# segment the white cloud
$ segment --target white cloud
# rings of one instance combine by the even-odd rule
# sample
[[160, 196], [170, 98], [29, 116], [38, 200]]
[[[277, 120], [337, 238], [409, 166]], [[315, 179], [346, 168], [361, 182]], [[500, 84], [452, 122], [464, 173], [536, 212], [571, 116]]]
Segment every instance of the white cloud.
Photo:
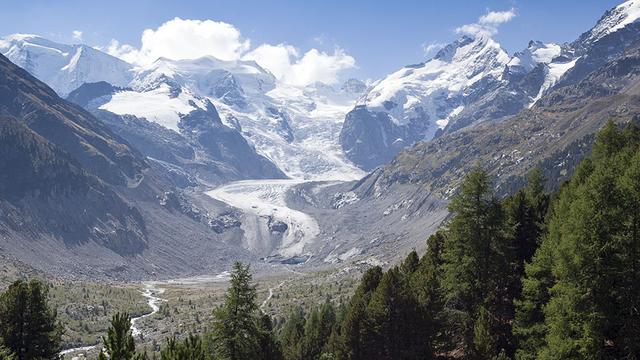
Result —
[[129, 45], [118, 46], [117, 40], [112, 40], [110, 46], [112, 55], [119, 56], [128, 61], [139, 64], [146, 64], [151, 63], [160, 57], [164, 57], [176, 60], [185, 59], [192, 59], [204, 56], [210, 55], [222, 60], [234, 60], [239, 58], [241, 54], [248, 50], [251, 42], [242, 38], [240, 31], [230, 24], [208, 20], [196, 20], [182, 19], [177, 17], [164, 23], [157, 30], [149, 29], [144, 30], [141, 39], [141, 49], [135, 49]]
[[425, 56], [428, 56], [434, 52], [439, 50], [443, 48], [446, 44], [438, 42], [433, 42], [429, 44], [423, 44], [423, 51]]
[[479, 18], [479, 23], [486, 25], [498, 25], [509, 21], [516, 16], [514, 8], [507, 11], [492, 11], [484, 15]]
[[311, 84], [315, 82], [323, 82], [329, 84], [337, 83], [340, 71], [355, 67], [355, 59], [340, 48], [336, 48], [333, 53], [322, 52], [314, 48], [306, 52], [304, 55], [300, 56], [299, 51], [292, 46], [283, 44], [276, 45], [264, 44], [246, 54], [243, 58], [245, 60], [254, 60], [260, 65], [272, 72], [280, 81], [292, 85], [303, 86]]
[[133, 64], [142, 65], [151, 63], [161, 56], [175, 60], [184, 59], [192, 59], [209, 55], [222, 60], [253, 60], [271, 72], [278, 80], [292, 85], [303, 86], [319, 81], [331, 84], [337, 82], [341, 71], [355, 67], [355, 59], [340, 48], [336, 48], [333, 53], [323, 52], [313, 48], [303, 54], [293, 46], [285, 44], [262, 44], [252, 49], [249, 40], [244, 38], [239, 30], [230, 24], [208, 20], [193, 20], [176, 18], [163, 24], [155, 30], [147, 29], [142, 33], [140, 49], [127, 44], [122, 44], [114, 39], [106, 46], [98, 48]]
[[489, 36], [495, 35], [498, 31], [498, 27], [502, 24], [508, 22], [516, 16], [515, 9], [511, 9], [506, 11], [492, 11], [488, 12], [484, 15], [480, 16], [476, 23], [468, 24], [456, 28], [456, 32], [476, 36], [480, 36], [484, 35]]
[[355, 59], [340, 48], [336, 48], [332, 54], [321, 52], [316, 49], [312, 49], [308, 51], [290, 67], [289, 71], [285, 74], [282, 80], [287, 83], [303, 86], [319, 81], [329, 84], [333, 84], [338, 82], [338, 75], [341, 71], [355, 67]]
[[108, 45], [100, 47], [100, 46], [96, 47], [97, 49], [105, 52], [112, 56], [117, 57], [128, 62], [133, 63], [137, 63], [139, 56], [139, 51], [132, 46], [127, 44], [119, 44], [121, 43], [113, 38]]
[[292, 61], [295, 61], [299, 56], [298, 50], [292, 46], [284, 44], [273, 45], [267, 44], [262, 44], [244, 55], [242, 60], [254, 60], [261, 66], [269, 70], [276, 78], [281, 79], [287, 74], [291, 66]]
[[83, 32], [79, 30], [76, 30], [72, 31], [72, 37], [73, 39], [78, 41], [82, 41]]

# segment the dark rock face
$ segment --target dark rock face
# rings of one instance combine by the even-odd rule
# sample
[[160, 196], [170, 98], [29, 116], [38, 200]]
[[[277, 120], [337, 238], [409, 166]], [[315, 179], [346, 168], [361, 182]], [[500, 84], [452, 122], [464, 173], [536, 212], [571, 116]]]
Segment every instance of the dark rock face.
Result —
[[346, 80], [341, 87], [341, 90], [351, 93], [356, 94], [361, 94], [367, 89], [367, 85], [365, 83], [360, 80], [353, 78]]
[[[67, 96], [67, 100], [84, 108], [93, 107], [97, 107], [103, 103], [107, 102], [115, 92], [125, 90], [125, 89], [114, 86], [104, 81], [93, 83], [86, 83], [74, 90]], [[93, 102], [101, 100], [105, 100], [99, 104], [90, 104]]]
[[269, 218], [268, 226], [270, 231], [280, 233], [284, 233], [286, 232], [288, 228], [287, 224], [281, 221], [270, 219]]
[[391, 160], [400, 151], [410, 144], [414, 143], [420, 135], [410, 126], [398, 126], [394, 124], [387, 114], [382, 112], [376, 113], [370, 111], [364, 106], [358, 106], [347, 114], [340, 135], [340, 142], [347, 157], [362, 168], [366, 170], [371, 170], [378, 166]]

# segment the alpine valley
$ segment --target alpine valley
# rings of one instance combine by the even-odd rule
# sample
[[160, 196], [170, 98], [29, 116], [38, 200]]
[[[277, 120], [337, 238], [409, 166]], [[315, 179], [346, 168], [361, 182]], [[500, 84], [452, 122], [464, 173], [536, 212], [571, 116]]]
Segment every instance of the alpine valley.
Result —
[[[591, 155], [596, 135], [609, 120], [620, 126], [640, 122], [640, 0], [629, 0], [609, 10], [578, 38], [568, 43], [523, 42], [522, 50], [509, 54], [487, 31], [461, 35], [424, 62], [407, 65], [378, 80], [343, 79], [330, 83], [314, 82], [304, 85], [283, 81], [256, 60], [223, 60], [209, 55], [195, 58], [159, 58], [147, 63], [130, 63], [89, 45], [57, 43], [39, 35], [15, 34], [0, 37], [0, 261], [0, 281], [14, 273], [34, 274], [57, 281], [90, 284], [83, 294], [108, 292], [94, 284], [120, 284], [116, 293], [125, 298], [139, 295], [130, 284], [145, 281], [142, 303], [126, 302], [135, 317], [132, 329], [146, 345], [170, 335], [166, 329], [179, 324], [200, 332], [200, 313], [174, 321], [162, 301], [169, 301], [186, 314], [198, 304], [211, 307], [224, 301], [221, 296], [234, 261], [246, 263], [263, 283], [258, 288], [264, 313], [282, 315], [295, 305], [307, 308], [324, 298], [345, 299], [356, 291], [356, 279], [371, 267], [391, 268], [414, 250], [421, 255], [428, 250], [426, 239], [451, 220], [450, 206], [466, 176], [480, 166], [487, 172], [496, 195], [501, 199], [514, 195], [527, 184], [527, 174], [539, 168], [547, 193], [562, 189], [584, 159]], [[92, 338], [69, 337], [64, 340], [73, 353], [97, 342], [99, 329], [91, 330]], [[205, 283], [218, 295], [205, 297], [192, 290]], [[144, 316], [147, 303], [154, 312]], [[80, 317], [71, 309], [65, 316]], [[164, 315], [154, 324], [155, 313]]]
[[640, 2], [630, 1], [606, 12], [594, 27], [569, 44], [533, 42], [511, 56], [487, 34], [464, 35], [423, 63], [410, 65], [369, 84], [352, 78], [338, 86], [316, 83], [305, 86], [286, 85], [253, 60], [222, 61], [211, 56], [182, 60], [160, 58], [148, 65], [133, 65], [89, 46], [59, 44], [36, 35], [15, 34], [1, 38], [2, 67], [3, 169], [14, 169], [18, 162], [23, 170], [2, 171], [2, 252], [41, 271], [83, 278], [144, 279], [221, 273], [238, 256], [272, 272], [277, 264], [300, 264], [303, 268], [345, 267], [352, 263], [389, 263], [412, 248], [423, 249], [425, 239], [447, 216], [447, 204], [462, 176], [480, 160], [496, 177], [496, 187], [505, 195], [522, 185], [524, 173], [541, 165], [552, 189], [571, 174], [574, 167], [589, 151], [593, 135], [609, 118], [627, 121], [636, 117]]

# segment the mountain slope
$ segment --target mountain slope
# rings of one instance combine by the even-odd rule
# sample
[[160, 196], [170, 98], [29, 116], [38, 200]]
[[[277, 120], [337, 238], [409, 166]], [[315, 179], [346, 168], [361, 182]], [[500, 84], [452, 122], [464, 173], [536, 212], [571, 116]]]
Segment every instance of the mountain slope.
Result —
[[636, 22], [640, 15], [640, 1], [630, 0], [606, 12], [593, 28], [583, 34], [571, 44], [549, 44], [533, 41], [523, 50], [510, 57], [492, 40], [483, 35], [474, 38], [464, 37], [442, 49], [434, 58], [422, 64], [408, 66], [378, 82], [347, 116], [341, 134], [341, 145], [349, 158], [368, 170], [389, 161], [400, 151], [418, 141], [426, 140], [487, 121], [497, 122], [504, 120], [533, 105], [544, 95], [556, 88], [578, 83], [592, 72], [618, 56], [628, 47], [640, 38], [640, 23]]
[[526, 109], [514, 117], [497, 124], [485, 124], [445, 135], [431, 141], [418, 144], [413, 148], [399, 154], [388, 166], [381, 170], [378, 185], [381, 189], [394, 182], [418, 184], [445, 198], [451, 194], [462, 177], [479, 161], [496, 177], [498, 187], [503, 194], [520, 184], [521, 179], [532, 167], [541, 164], [549, 178], [554, 181], [556, 186], [573, 170], [573, 166], [589, 151], [592, 135], [607, 121], [627, 122], [637, 119], [640, 113], [640, 41], [619, 57], [602, 66], [574, 85], [560, 87], [543, 97], [530, 109]]
[[[35, 236], [47, 235], [61, 239], [65, 245], [72, 246], [92, 241], [122, 255], [129, 255], [140, 253], [147, 245], [145, 224], [138, 210], [131, 206], [101, 181], [87, 173], [67, 154], [25, 126], [23, 122], [12, 118], [2, 117], [0, 121], [0, 181], [0, 227], [11, 233], [27, 232]], [[5, 243], [3, 247], [21, 246], [26, 244]]]
[[124, 140], [115, 135], [86, 111], [59, 98], [54, 91], [36, 79], [27, 72], [12, 63], [6, 58], [0, 55], [0, 115], [10, 116], [20, 119], [32, 130], [75, 157], [83, 167], [107, 182], [119, 185], [138, 180], [143, 176], [142, 172], [149, 167], [140, 154], [129, 146]]
[[[156, 167], [151, 167], [140, 153], [88, 112], [58, 97], [54, 91], [0, 55], [0, 176], [0, 248], [2, 252], [39, 270], [73, 278], [127, 279], [190, 274], [194, 272], [218, 272], [229, 265], [231, 259], [251, 259], [250, 255], [236, 243], [241, 234], [233, 220], [234, 214], [227, 208], [216, 203], [205, 212], [191, 202], [183, 193], [173, 189]], [[194, 130], [197, 130], [198, 118], [193, 118]]]

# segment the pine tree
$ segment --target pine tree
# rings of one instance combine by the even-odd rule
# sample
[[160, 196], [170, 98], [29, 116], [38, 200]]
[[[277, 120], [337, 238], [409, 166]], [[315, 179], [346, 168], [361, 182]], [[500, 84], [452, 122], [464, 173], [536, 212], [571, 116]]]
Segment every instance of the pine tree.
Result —
[[214, 311], [215, 319], [213, 333], [213, 340], [216, 354], [220, 359], [236, 360], [257, 358], [259, 350], [259, 339], [256, 321], [258, 307], [256, 303], [256, 293], [255, 286], [251, 284], [252, 277], [248, 266], [236, 261], [233, 267], [229, 288], [226, 293], [224, 305]]
[[[623, 224], [626, 236], [622, 245], [627, 250], [622, 253], [623, 259], [623, 273], [619, 275], [623, 282], [621, 291], [620, 322], [620, 344], [622, 352], [630, 358], [640, 359], [640, 238], [640, 151], [636, 152], [619, 183], [625, 195], [624, 200], [624, 212], [627, 216]], [[636, 128], [631, 134], [640, 134], [640, 131]], [[640, 140], [636, 139], [635, 144], [640, 144]]]
[[305, 319], [304, 314], [301, 308], [297, 308], [291, 312], [281, 331], [280, 336], [283, 351], [284, 359], [289, 360], [304, 360], [302, 342], [305, 336]]
[[131, 333], [131, 321], [129, 315], [122, 313], [116, 313], [112, 318], [110, 327], [107, 332], [107, 337], [102, 338], [105, 350], [110, 359], [117, 360], [131, 360], [136, 358], [134, 338]]
[[282, 350], [281, 352], [280, 346], [274, 334], [272, 319], [267, 314], [262, 314], [258, 320], [259, 348], [259, 360], [279, 360], [283, 359]]
[[367, 315], [361, 342], [364, 358], [390, 359], [429, 359], [433, 352], [427, 340], [429, 336], [426, 332], [429, 327], [426, 323], [425, 315], [421, 310], [409, 285], [409, 280], [397, 267], [387, 271], [383, 276], [378, 286], [372, 296], [367, 308]]
[[165, 347], [160, 351], [160, 360], [204, 360], [207, 358], [201, 338], [196, 335], [191, 334], [182, 341], [179, 341], [174, 338], [169, 339]]
[[421, 310], [425, 317], [425, 330], [427, 337], [425, 340], [435, 352], [445, 352], [453, 349], [456, 346], [449, 341], [452, 336], [446, 332], [443, 294], [441, 290], [442, 269], [443, 261], [443, 249], [445, 241], [445, 232], [439, 231], [429, 237], [427, 241], [427, 250], [424, 256], [420, 260], [417, 270], [412, 275], [410, 279], [410, 286], [412, 291]]
[[634, 199], [634, 184], [640, 171], [634, 169], [638, 156], [640, 133], [637, 128], [632, 126], [623, 131], [610, 121], [597, 136], [592, 156], [580, 165], [569, 184], [562, 189], [559, 202], [549, 223], [548, 247], [543, 243], [542, 249], [551, 249], [551, 270], [553, 282], [548, 303], [544, 305], [544, 323], [546, 331], [543, 348], [537, 355], [538, 359], [570, 358], [575, 359], [638, 358], [638, 322], [637, 305], [638, 283], [633, 283], [637, 278], [637, 258], [634, 254], [637, 250], [636, 222], [637, 198]]
[[3, 346], [0, 346], [0, 360], [15, 360], [15, 356], [10, 350]]
[[61, 348], [62, 327], [57, 321], [56, 311], [50, 307], [47, 300], [48, 290], [46, 286], [38, 280], [34, 279], [28, 282], [19, 280], [10, 285], [8, 289], [0, 295], [0, 338], [4, 346], [19, 360], [44, 359], [56, 359]]
[[484, 306], [480, 306], [478, 312], [477, 319], [474, 324], [474, 333], [472, 358], [480, 360], [495, 358], [497, 343], [496, 337], [492, 330], [493, 329], [491, 315]]
[[408, 276], [414, 273], [417, 269], [419, 265], [419, 257], [416, 251], [412, 250], [408, 255], [400, 266], [400, 271], [404, 274]]
[[363, 276], [359, 285], [351, 299], [341, 327], [341, 342], [338, 357], [341, 359], [354, 360], [367, 359], [363, 355], [362, 335], [365, 330], [366, 310], [372, 294], [378, 286], [382, 277], [382, 269], [377, 266], [367, 270]]
[[320, 316], [317, 309], [313, 309], [306, 318], [304, 332], [304, 337], [302, 343], [302, 354], [304, 359], [317, 360], [321, 354], [324, 344], [323, 335], [320, 328]]
[[[456, 339], [467, 354], [473, 351], [474, 330], [480, 305], [500, 320], [495, 322], [497, 326], [503, 327], [508, 326], [508, 311], [504, 309], [510, 305], [504, 290], [508, 288], [508, 277], [498, 274], [508, 274], [512, 256], [509, 251], [510, 245], [507, 240], [505, 218], [500, 203], [496, 200], [488, 174], [482, 168], [477, 168], [466, 176], [460, 187], [460, 192], [452, 199], [449, 208], [453, 216], [448, 226], [444, 254], [442, 288], [445, 294], [446, 308], [453, 333], [457, 334]], [[496, 344], [506, 348], [508, 333], [503, 335]], [[498, 332], [505, 332], [501, 329], [494, 329]]]

